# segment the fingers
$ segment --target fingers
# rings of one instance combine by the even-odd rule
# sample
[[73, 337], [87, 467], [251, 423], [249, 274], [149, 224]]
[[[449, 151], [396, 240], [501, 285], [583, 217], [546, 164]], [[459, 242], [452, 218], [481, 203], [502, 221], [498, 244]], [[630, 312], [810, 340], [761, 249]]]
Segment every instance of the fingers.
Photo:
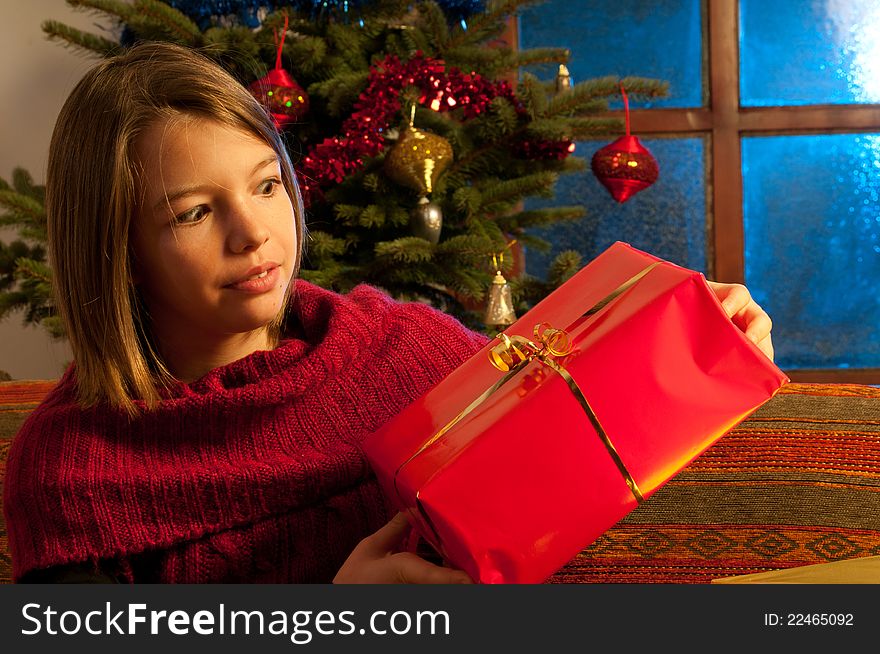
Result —
[[402, 553], [394, 556], [400, 583], [413, 584], [473, 584], [472, 580], [464, 571], [435, 565], [411, 553]]
[[774, 351], [772, 343], [771, 336], [769, 335], [765, 338], [756, 344], [766, 356], [772, 361], [774, 360]]
[[397, 514], [383, 527], [360, 541], [338, 571], [333, 580], [335, 584], [386, 583], [431, 584], [464, 584], [473, 583], [469, 576], [462, 571], [435, 565], [411, 552], [401, 552], [398, 547], [411, 528], [405, 513]]
[[395, 551], [409, 532], [410, 526], [406, 514], [402, 512], [398, 512], [388, 523], [364, 540], [363, 544], [371, 553], [379, 555]]
[[772, 322], [768, 315], [753, 302], [751, 306], [743, 310], [743, 315], [739, 316], [743, 321], [745, 325], [745, 334], [754, 344], [759, 344], [765, 339], [769, 337], [772, 327]]
[[768, 314], [755, 302], [747, 288], [741, 284], [726, 284], [709, 281], [709, 285], [720, 301], [723, 309], [732, 322], [772, 361], [774, 353], [770, 335], [772, 328], [772, 322]]
[[710, 282], [710, 285], [718, 297], [727, 316], [731, 318], [747, 308], [752, 299], [750, 294], [745, 286], [738, 284], [723, 284], [715, 282]]

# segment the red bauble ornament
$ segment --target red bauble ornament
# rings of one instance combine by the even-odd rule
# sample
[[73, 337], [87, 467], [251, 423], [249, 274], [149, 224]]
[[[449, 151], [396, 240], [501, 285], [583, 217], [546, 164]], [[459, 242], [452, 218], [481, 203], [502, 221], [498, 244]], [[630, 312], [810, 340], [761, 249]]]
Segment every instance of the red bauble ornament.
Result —
[[305, 91], [281, 65], [281, 55], [288, 24], [288, 19], [285, 15], [285, 25], [281, 40], [277, 47], [277, 52], [275, 68], [269, 71], [266, 76], [250, 84], [248, 88], [251, 92], [269, 112], [273, 119], [277, 128], [282, 129], [289, 124], [300, 120], [307, 114], [309, 106], [309, 99]]
[[275, 68], [262, 78], [252, 83], [248, 89], [267, 109], [280, 130], [290, 123], [298, 121], [307, 114], [309, 106], [309, 99], [304, 89], [292, 78], [288, 72], [280, 68]]
[[606, 187], [617, 202], [622, 203], [637, 193], [647, 188], [655, 182], [659, 174], [659, 168], [656, 160], [648, 149], [642, 145], [637, 137], [630, 134], [630, 128], [628, 98], [621, 85], [625, 109], [626, 135], [603, 147], [594, 154], [591, 161], [591, 169], [601, 183]]

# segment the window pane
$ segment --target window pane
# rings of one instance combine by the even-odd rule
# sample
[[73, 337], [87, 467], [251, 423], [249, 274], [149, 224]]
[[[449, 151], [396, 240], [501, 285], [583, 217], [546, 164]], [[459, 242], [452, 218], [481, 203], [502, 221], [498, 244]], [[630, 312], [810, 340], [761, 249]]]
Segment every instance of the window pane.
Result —
[[[551, 200], [528, 199], [526, 206], [530, 209], [546, 206], [584, 205], [588, 215], [577, 222], [568, 222], [531, 230], [533, 234], [551, 242], [553, 246], [549, 255], [529, 248], [526, 254], [526, 269], [528, 273], [543, 278], [552, 259], [563, 250], [572, 249], [582, 253], [584, 265], [618, 239], [680, 265], [706, 273], [707, 259], [705, 163], [706, 148], [703, 138], [661, 139], [643, 138], [642, 142], [659, 162], [660, 174], [654, 185], [633, 196], [622, 205], [617, 203], [589, 170], [582, 173], [563, 176], [557, 184], [555, 198]], [[578, 142], [576, 154], [590, 160], [594, 152], [608, 142]]]
[[[571, 52], [569, 67], [573, 82], [611, 75], [655, 78], [670, 82], [669, 97], [648, 102], [640, 100], [638, 108], [665, 107], [703, 107], [702, 62], [702, 0], [616, 0], [612, 2], [597, 2], [589, 0], [550, 0], [545, 3], [524, 9], [519, 20], [520, 47], [524, 49], [536, 47], [567, 47]], [[534, 72], [543, 79], [553, 79], [557, 69], [548, 67]]]
[[880, 135], [868, 134], [745, 137], [742, 144], [744, 185], [745, 279], [756, 300], [765, 307], [774, 321], [774, 345], [781, 368], [880, 367], [880, 207]]
[[740, 0], [740, 70], [741, 102], [743, 106], [872, 103], [880, 101], [880, 1], [870, 0]]

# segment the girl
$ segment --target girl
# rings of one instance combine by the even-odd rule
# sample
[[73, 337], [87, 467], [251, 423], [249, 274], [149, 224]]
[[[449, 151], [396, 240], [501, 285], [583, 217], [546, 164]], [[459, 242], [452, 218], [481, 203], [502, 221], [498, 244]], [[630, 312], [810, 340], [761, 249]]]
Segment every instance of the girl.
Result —
[[[47, 176], [48, 235], [57, 301], [75, 359], [42, 405], [30, 415], [14, 441], [8, 461], [4, 507], [16, 581], [469, 583], [467, 575], [399, 550], [408, 528], [401, 513], [392, 518], [359, 447], [362, 440], [482, 347], [487, 339], [424, 304], [402, 304], [363, 284], [344, 297], [295, 279], [305, 236], [303, 210], [291, 163], [273, 123], [255, 99], [222, 69], [197, 53], [170, 44], [148, 43], [99, 64], [76, 86], [62, 109], [52, 138]], [[741, 285], [713, 285], [732, 319], [772, 357], [769, 319]]]

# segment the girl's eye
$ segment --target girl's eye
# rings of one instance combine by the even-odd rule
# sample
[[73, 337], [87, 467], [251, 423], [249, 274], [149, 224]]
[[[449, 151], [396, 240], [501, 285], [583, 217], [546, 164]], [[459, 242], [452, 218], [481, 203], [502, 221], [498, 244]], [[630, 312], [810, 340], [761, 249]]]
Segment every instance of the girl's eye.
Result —
[[180, 214], [175, 217], [175, 222], [179, 224], [199, 222], [209, 211], [207, 205], [199, 205]]
[[275, 178], [271, 178], [262, 182], [258, 188], [258, 190], [261, 194], [266, 196], [270, 196], [274, 195], [277, 189], [281, 182]]

